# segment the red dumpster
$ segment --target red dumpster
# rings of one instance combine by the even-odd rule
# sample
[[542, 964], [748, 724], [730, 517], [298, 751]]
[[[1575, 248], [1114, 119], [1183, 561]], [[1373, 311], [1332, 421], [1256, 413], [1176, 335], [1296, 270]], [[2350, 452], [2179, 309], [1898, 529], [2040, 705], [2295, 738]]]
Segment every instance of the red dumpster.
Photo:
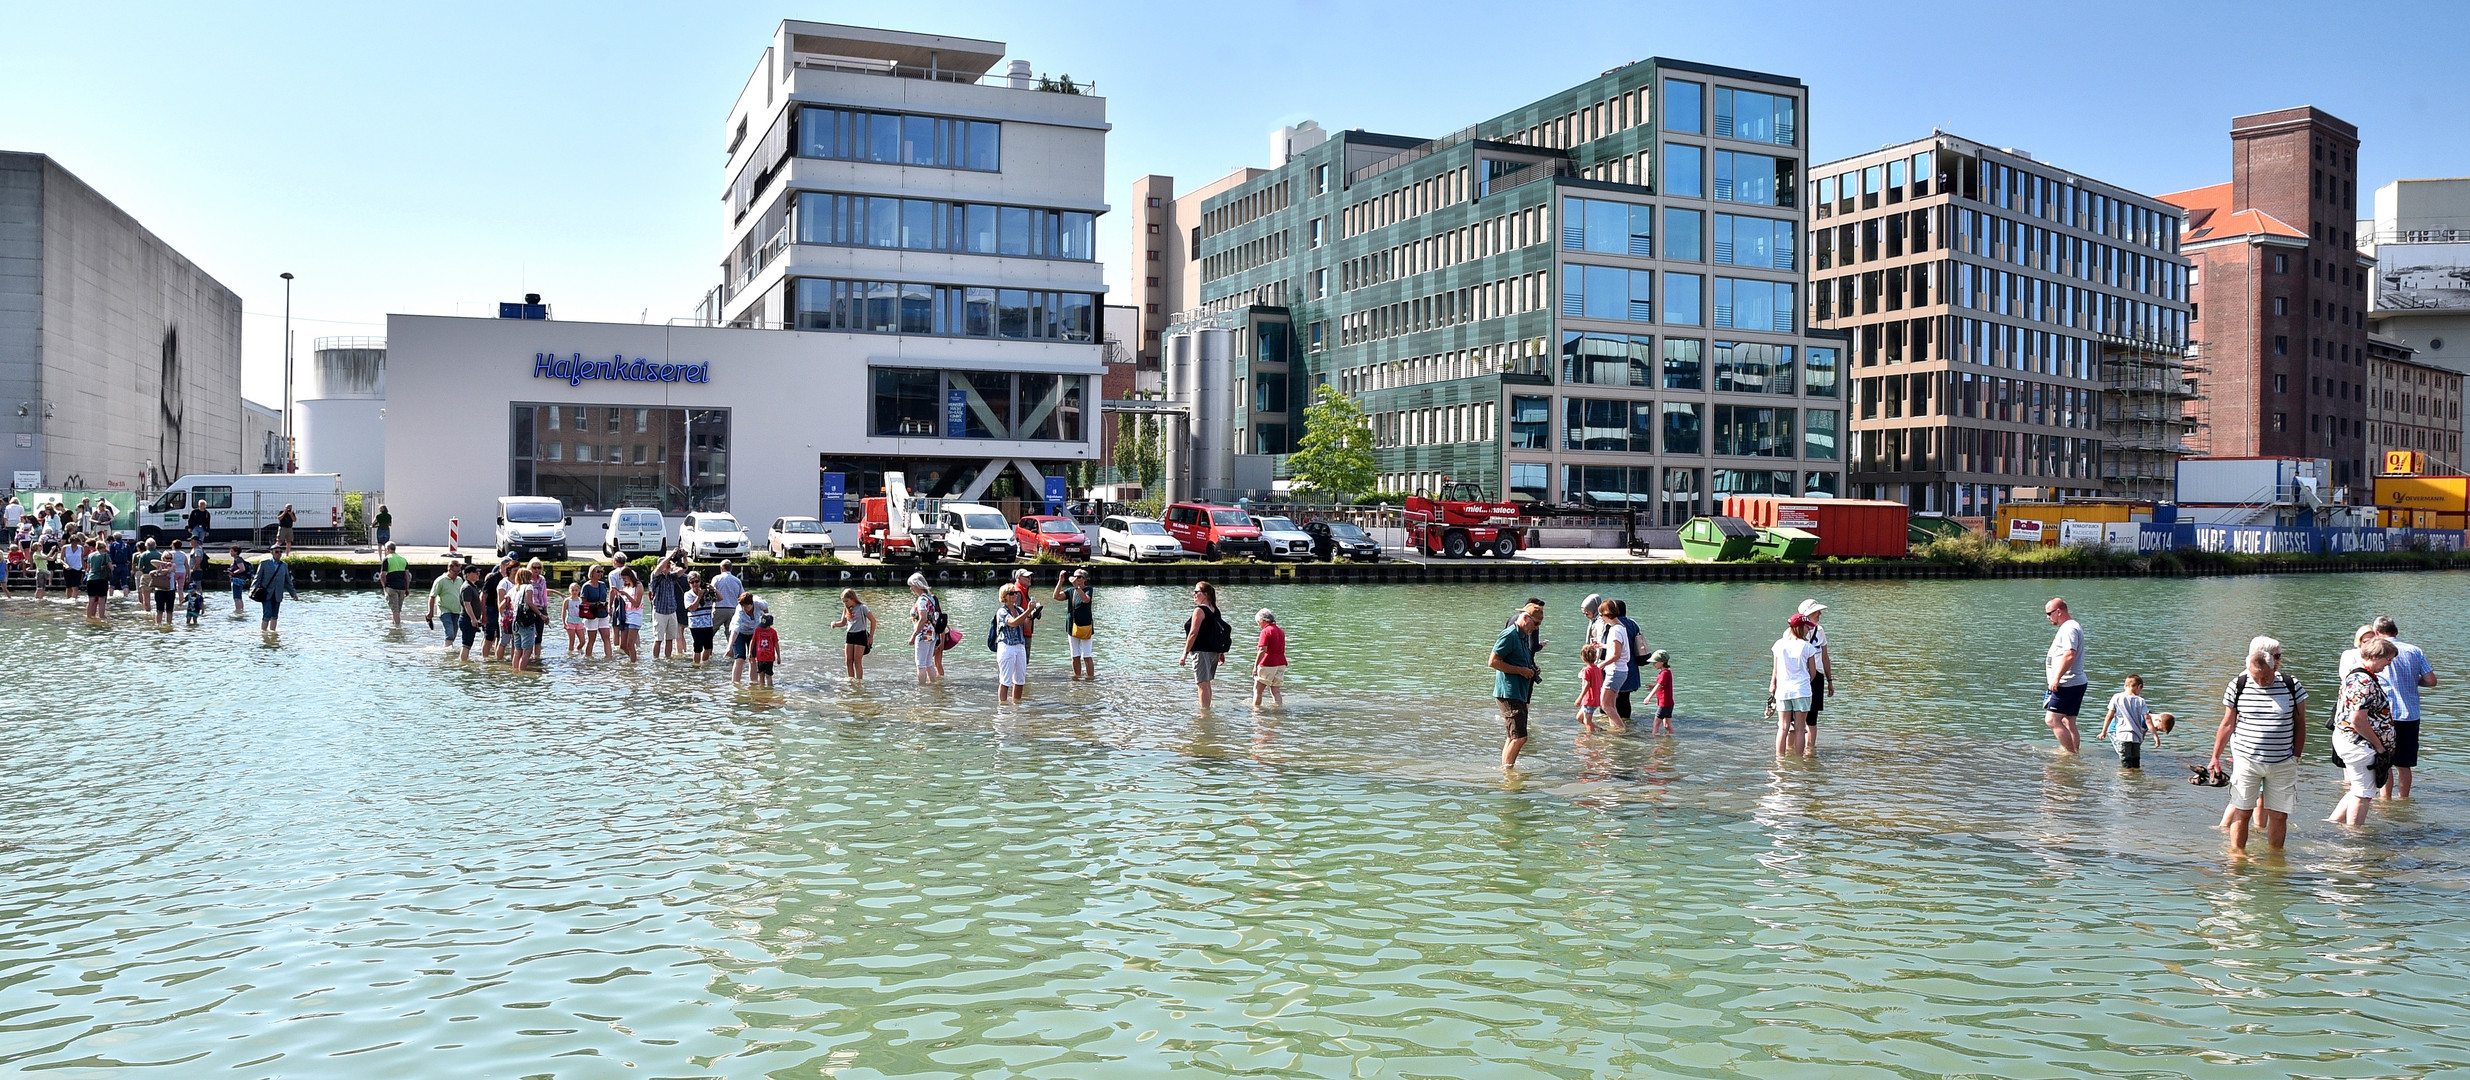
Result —
[[1909, 507], [1901, 502], [1777, 496], [1734, 495], [1726, 497], [1722, 514], [1742, 518], [1757, 528], [1795, 528], [1817, 533], [1819, 540], [1815, 554], [1819, 557], [1904, 557], [1909, 554], [1908, 531]]

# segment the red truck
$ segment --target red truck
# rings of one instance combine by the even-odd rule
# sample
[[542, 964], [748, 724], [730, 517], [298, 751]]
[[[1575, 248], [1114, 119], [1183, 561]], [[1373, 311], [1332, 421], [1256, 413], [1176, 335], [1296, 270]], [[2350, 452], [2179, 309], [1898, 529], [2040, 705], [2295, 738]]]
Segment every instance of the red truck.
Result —
[[1419, 553], [1459, 559], [1473, 553], [1509, 558], [1519, 550], [1519, 507], [1512, 502], [1487, 500], [1479, 484], [1457, 482], [1443, 484], [1437, 499], [1420, 491], [1405, 499], [1404, 519], [1408, 546]]

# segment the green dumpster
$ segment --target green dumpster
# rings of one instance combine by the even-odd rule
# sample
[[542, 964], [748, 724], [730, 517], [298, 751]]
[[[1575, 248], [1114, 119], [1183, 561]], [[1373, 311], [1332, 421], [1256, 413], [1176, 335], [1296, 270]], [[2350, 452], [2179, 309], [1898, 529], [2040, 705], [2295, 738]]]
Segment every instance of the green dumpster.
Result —
[[1944, 537], [1965, 535], [1968, 531], [1964, 525], [1943, 514], [1925, 512], [1913, 514], [1908, 521], [1908, 540], [1911, 545], [1919, 546]]
[[1686, 557], [1702, 561], [1733, 561], [1751, 557], [1760, 532], [1738, 516], [1695, 517], [1680, 529], [1680, 542]]
[[1817, 534], [1802, 529], [1778, 527], [1760, 530], [1760, 536], [1753, 546], [1756, 553], [1783, 561], [1796, 562], [1805, 561], [1813, 556], [1819, 539]]

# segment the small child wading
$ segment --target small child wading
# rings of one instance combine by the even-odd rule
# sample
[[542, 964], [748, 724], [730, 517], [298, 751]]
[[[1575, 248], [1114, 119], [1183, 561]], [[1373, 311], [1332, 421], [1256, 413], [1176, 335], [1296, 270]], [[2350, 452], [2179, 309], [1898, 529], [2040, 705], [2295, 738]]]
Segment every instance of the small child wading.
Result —
[[1598, 733], [1596, 720], [1603, 708], [1603, 697], [1607, 676], [1600, 662], [1606, 652], [1597, 645], [1591, 643], [1583, 646], [1580, 652], [1582, 687], [1576, 702], [1576, 719], [1588, 735]]
[[[1672, 718], [1674, 706], [1674, 686], [1668, 651], [1658, 649], [1650, 653], [1648, 660], [1657, 670], [1651, 692], [1656, 709], [1651, 734], [1673, 734]], [[1813, 696], [1813, 707], [1817, 705], [1817, 698]]]
[[753, 661], [753, 684], [758, 687], [769, 688], [773, 686], [775, 665], [779, 657], [779, 640], [770, 613], [760, 616], [758, 627], [750, 636], [749, 650]]
[[2152, 728], [2146, 702], [2140, 697], [2144, 682], [2139, 675], [2130, 675], [2124, 680], [2123, 691], [2110, 698], [2105, 712], [2100, 736], [2113, 742], [2122, 769], [2140, 769], [2140, 745]]

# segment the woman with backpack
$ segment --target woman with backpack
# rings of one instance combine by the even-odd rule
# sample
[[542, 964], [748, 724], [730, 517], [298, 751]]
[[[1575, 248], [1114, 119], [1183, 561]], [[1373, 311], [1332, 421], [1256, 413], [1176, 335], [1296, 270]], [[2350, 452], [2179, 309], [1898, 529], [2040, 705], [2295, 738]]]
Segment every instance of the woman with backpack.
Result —
[[513, 596], [514, 602], [512, 648], [509, 654], [511, 669], [516, 672], [526, 671], [540, 642], [542, 630], [547, 620], [541, 593], [536, 587], [535, 571], [527, 567], [517, 571], [513, 580]]
[[940, 655], [944, 630], [944, 618], [923, 574], [914, 572], [906, 581], [913, 596], [911, 615], [913, 622], [912, 642], [919, 685], [926, 685], [940, 678]]
[[1212, 686], [1217, 669], [1231, 649], [1232, 631], [1220, 613], [1214, 587], [1205, 580], [1194, 586], [1194, 608], [1185, 625], [1186, 635], [1180, 666], [1188, 664], [1194, 668], [1200, 709], [1206, 711], [1211, 708]]
[[271, 636], [277, 632], [281, 603], [287, 597], [297, 599], [292, 571], [285, 560], [290, 549], [278, 545], [254, 568], [250, 595], [261, 604], [261, 633]]

